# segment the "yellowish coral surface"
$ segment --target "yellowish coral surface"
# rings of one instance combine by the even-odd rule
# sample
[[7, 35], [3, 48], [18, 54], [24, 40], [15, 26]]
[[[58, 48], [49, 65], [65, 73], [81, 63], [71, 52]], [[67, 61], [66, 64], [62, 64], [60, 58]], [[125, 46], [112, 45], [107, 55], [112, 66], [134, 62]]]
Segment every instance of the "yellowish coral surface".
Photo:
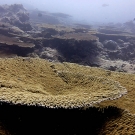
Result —
[[129, 112], [123, 111], [119, 117], [115, 117], [115, 116], [107, 121], [105, 123], [102, 128], [100, 133], [98, 134], [101, 135], [134, 135], [135, 133], [135, 115], [130, 114]]
[[[0, 59], [0, 101], [5, 102], [16, 104], [23, 104], [32, 105], [43, 106], [51, 108], [60, 108], [58, 107], [66, 108], [70, 108], [89, 107], [101, 102], [105, 100], [112, 100], [120, 97], [128, 91], [116, 81], [109, 79], [105, 77], [100, 74], [99, 69], [94, 68], [87, 68], [74, 64], [62, 63], [64, 64], [57, 63], [53, 63], [40, 59], [24, 58], [20, 58], [16, 58]], [[88, 69], [88, 73], [84, 70]], [[94, 72], [92, 72], [95, 71], [95, 75]]]
[[123, 86], [127, 89], [127, 94], [116, 100], [110, 100], [104, 101], [98, 104], [98, 108], [99, 106], [102, 110], [105, 107], [111, 106], [115, 107], [120, 108], [123, 110], [125, 110], [118, 116], [113, 115], [115, 116], [111, 118], [110, 118], [104, 123], [100, 133], [98, 134], [101, 135], [134, 135], [135, 133], [135, 93], [135, 75], [133, 74], [123, 73], [106, 70], [99, 68], [92, 67], [79, 65], [71, 63], [66, 63], [55, 65], [55, 67], [58, 70], [65, 70], [69, 71], [72, 70], [72, 72], [76, 72], [81, 73], [88, 75], [104, 77], [102, 78], [106, 79], [106, 78], [117, 81]]
[[122, 109], [129, 111], [133, 114], [135, 114], [135, 83], [135, 75], [133, 74], [124, 73], [120, 72], [115, 72], [107, 70], [106, 70], [99, 68], [92, 67], [79, 65], [71, 63], [67, 63], [61, 64], [60, 63], [55, 67], [59, 70], [68, 70], [66, 71], [72, 70], [72, 72], [81, 73], [88, 75], [96, 76], [100, 76], [101, 77], [106, 78], [117, 81], [124, 87], [127, 89], [127, 94], [120, 98], [116, 100], [110, 101], [105, 101], [99, 104], [100, 107], [113, 106], [115, 106]]

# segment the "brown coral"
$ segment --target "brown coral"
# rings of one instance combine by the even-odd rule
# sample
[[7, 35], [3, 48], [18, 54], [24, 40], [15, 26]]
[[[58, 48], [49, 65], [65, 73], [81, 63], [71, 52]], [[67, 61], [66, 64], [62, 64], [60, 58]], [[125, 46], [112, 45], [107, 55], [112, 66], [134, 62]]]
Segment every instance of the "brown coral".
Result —
[[100, 134], [98, 135], [134, 135], [135, 131], [135, 115], [128, 113], [130, 112], [124, 111], [123, 111], [119, 117], [115, 117], [115, 116], [106, 121], [104, 125], [101, 130]]
[[71, 63], [66, 63], [62, 64], [58, 64], [58, 67], [56, 64], [56, 68], [59, 70], [68, 70], [66, 71], [72, 70], [72, 72], [76, 72], [80, 73], [93, 75], [95, 76], [99, 76], [110, 79], [117, 81], [123, 86], [127, 89], [127, 94], [121, 98], [120, 98], [117, 100], [109, 101], [105, 102], [105, 101], [100, 104], [100, 107], [102, 104], [102, 107], [111, 106], [115, 106], [119, 108], [128, 110], [129, 111], [134, 114], [135, 112], [135, 108], [134, 104], [135, 100], [135, 94], [134, 96], [135, 90], [135, 75], [133, 74], [124, 73], [120, 72], [115, 72], [98, 68], [86, 66], [83, 66]]
[[68, 71], [63, 71], [55, 69], [55, 65], [52, 65], [48, 62], [44, 60], [39, 59], [21, 58], [17, 58], [13, 59], [0, 59], [0, 70], [1, 74], [0, 79], [0, 101], [5, 102], [16, 104], [23, 104], [32, 105], [43, 106], [51, 108], [60, 108], [58, 107], [67, 108], [74, 108], [87, 107], [92, 106], [102, 101], [110, 99], [112, 100], [120, 97], [126, 93], [126, 89], [119, 84], [118, 82], [103, 78], [94, 76], [85, 75], [80, 73], [72, 72], [72, 70]]

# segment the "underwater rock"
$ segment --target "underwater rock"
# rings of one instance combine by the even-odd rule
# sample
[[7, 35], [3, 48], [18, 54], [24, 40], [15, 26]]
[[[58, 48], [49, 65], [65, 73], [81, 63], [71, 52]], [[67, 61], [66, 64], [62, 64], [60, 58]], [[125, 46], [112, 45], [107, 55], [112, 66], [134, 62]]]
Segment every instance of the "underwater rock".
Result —
[[25, 31], [33, 30], [32, 29], [32, 27], [30, 23], [29, 22], [29, 14], [25, 8], [24, 9], [23, 5], [19, 4], [15, 4], [13, 5], [5, 5], [1, 6], [1, 9], [4, 9], [3, 12], [0, 13], [0, 21], [4, 23], [8, 23], [12, 25], [16, 26]]
[[118, 39], [117, 42], [120, 43], [124, 43], [124, 41], [120, 39]]
[[61, 35], [62, 35], [66, 33], [71, 33], [75, 31], [72, 27], [67, 26], [63, 25], [58, 25], [54, 24], [56, 25], [44, 23], [42, 24], [38, 24], [36, 25], [41, 32], [42, 32], [44, 38], [44, 34], [49, 33], [51, 35], [58, 35], [56, 34]]
[[29, 14], [27, 13], [21, 12], [17, 12], [17, 14], [16, 15], [20, 18], [18, 19], [22, 22], [25, 22], [29, 20]]
[[0, 50], [1, 48], [0, 53], [0, 57], [13, 57], [18, 55], [19, 56], [26, 56], [27, 53], [33, 52], [33, 48], [35, 47], [35, 43], [36, 43], [35, 39], [33, 38], [29, 35], [19, 28], [8, 23], [4, 23], [0, 22]]
[[42, 17], [42, 13], [38, 13], [38, 17]]
[[48, 59], [50, 61], [55, 61], [59, 62], [60, 61], [64, 61], [64, 59], [60, 53], [55, 49], [53, 49], [49, 47], [45, 47], [44, 49], [43, 47], [43, 50], [40, 54], [40, 58]]
[[44, 30], [42, 32], [42, 36], [45, 38], [52, 38], [52, 36], [58, 34], [58, 31], [53, 28], [44, 28]]
[[95, 42], [99, 41], [98, 40], [98, 38], [90, 34], [82, 33], [84, 34], [78, 33], [69, 33], [65, 34], [60, 36], [60, 35], [51, 36], [53, 37], [48, 39], [43, 39], [43, 45], [41, 46], [48, 47], [54, 49], [56, 49], [59, 54], [58, 60], [61, 62], [65, 61], [70, 62], [81, 63], [85, 61], [90, 60], [93, 58], [91, 57], [96, 57], [98, 55], [100, 48]]
[[135, 33], [135, 25], [134, 21], [129, 21], [125, 23], [124, 24], [125, 30], [126, 30], [132, 33]]
[[[101, 26], [96, 30], [92, 30], [92, 26], [89, 25], [76, 23], [72, 25], [65, 25], [57, 23], [53, 22], [49, 24], [44, 22], [49, 21], [47, 17], [52, 17], [52, 21], [56, 19], [57, 20], [56, 16], [63, 18], [70, 16], [60, 13], [50, 13], [43, 11], [35, 10], [31, 11], [27, 11], [23, 6], [18, 4], [13, 5], [6, 5], [0, 6], [1, 11], [0, 14], [1, 23], [0, 24], [0, 34], [8, 39], [4, 45], [2, 38], [1, 40], [2, 48], [1, 52], [2, 56], [6, 56], [7, 53], [8, 57], [17, 56], [25, 56], [38, 57], [49, 60], [62, 62], [65, 61], [70, 62], [74, 62], [80, 64], [94, 66], [98, 67], [99, 66], [103, 67], [100, 62], [100, 58], [111, 61], [120, 59], [124, 61], [134, 61], [135, 38], [132, 32], [126, 30], [128, 24], [123, 26], [122, 24], [109, 24], [106, 26]], [[14, 40], [14, 45], [20, 47], [27, 47], [32, 49], [30, 50], [28, 49], [25, 54], [22, 54], [22, 51], [16, 51], [19, 50], [10, 45]], [[54, 53], [53, 51], [44, 50], [45, 46], [49, 48], [56, 51], [58, 53]], [[42, 17], [38, 17], [38, 13], [42, 13]], [[11, 42], [9, 43], [9, 36]], [[122, 70], [127, 72], [127, 70]], [[16, 43], [15, 41], [16, 38]]]
[[104, 47], [110, 50], [116, 50], [118, 47], [118, 45], [115, 41], [111, 40], [106, 40], [106, 42], [105, 40], [103, 44], [104, 46]]
[[99, 27], [98, 31], [94, 34], [93, 32], [93, 34], [98, 37], [99, 37], [100, 41], [102, 42], [106, 40], [112, 40], [116, 42], [120, 39], [124, 41], [125, 42], [129, 41], [128, 40], [128, 39], [132, 39], [133, 38], [134, 40], [135, 36], [134, 38], [134, 33], [131, 31], [126, 30], [127, 27], [125, 25], [125, 27], [123, 26], [119, 27], [117, 25], [111, 26], [113, 27], [109, 26]]
[[111, 66], [110, 65], [109, 70], [113, 71], [116, 71], [117, 70], [117, 66]]
[[[57, 24], [60, 24], [60, 20], [55, 16], [54, 16], [50, 13], [49, 15], [46, 11], [32, 10], [34, 11], [29, 11], [30, 18], [32, 21], [33, 22], [38, 22], [50, 24], [55, 24], [53, 25]], [[42, 17], [41, 15], [42, 13]]]
[[35, 46], [34, 42], [36, 41], [33, 38], [24, 36], [25, 33], [17, 27], [13, 27], [9, 25], [5, 24], [0, 24], [0, 50], [1, 48], [0, 53], [0, 57], [12, 57], [17, 55], [26, 56], [23, 54], [27, 54], [29, 52], [33, 51], [33, 49]]

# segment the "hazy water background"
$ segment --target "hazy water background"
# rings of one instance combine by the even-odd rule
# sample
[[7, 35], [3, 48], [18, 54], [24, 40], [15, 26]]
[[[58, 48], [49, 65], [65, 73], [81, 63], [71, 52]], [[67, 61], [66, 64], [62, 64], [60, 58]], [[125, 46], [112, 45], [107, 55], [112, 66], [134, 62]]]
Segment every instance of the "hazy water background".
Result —
[[133, 20], [135, 17], [135, 0], [5, 0], [3, 1], [1, 0], [0, 3], [1, 4], [21, 3], [27, 7], [35, 9], [37, 8], [40, 10], [42, 10], [52, 12], [60, 12], [64, 13], [69, 14], [76, 20], [88, 23], [112, 23], [110, 22], [117, 23], [121, 23]]

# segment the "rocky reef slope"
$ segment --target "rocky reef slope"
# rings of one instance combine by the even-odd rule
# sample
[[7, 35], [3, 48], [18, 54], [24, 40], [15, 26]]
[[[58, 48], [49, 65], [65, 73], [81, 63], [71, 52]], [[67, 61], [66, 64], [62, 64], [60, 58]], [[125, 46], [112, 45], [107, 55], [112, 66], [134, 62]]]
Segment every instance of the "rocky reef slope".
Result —
[[33, 57], [37, 57], [50, 60], [50, 61], [65, 62], [72, 62], [80, 64], [85, 65], [100, 67], [111, 70], [115, 71], [126, 72], [134, 73], [134, 53], [135, 47], [134, 24], [132, 21], [124, 24], [103, 26], [99, 26], [98, 29], [94, 29], [91, 25], [76, 24], [72, 24], [66, 25], [63, 23], [48, 23], [47, 20], [45, 22], [46, 15], [48, 15], [59, 20], [62, 18], [66, 18], [70, 16], [62, 14], [53, 14], [41, 11], [35, 10], [37, 11], [28, 11], [21, 5], [16, 4], [11, 6], [7, 5], [0, 6], [0, 40], [0, 57], [12, 57], [19, 56], [28, 57], [26, 56]]

